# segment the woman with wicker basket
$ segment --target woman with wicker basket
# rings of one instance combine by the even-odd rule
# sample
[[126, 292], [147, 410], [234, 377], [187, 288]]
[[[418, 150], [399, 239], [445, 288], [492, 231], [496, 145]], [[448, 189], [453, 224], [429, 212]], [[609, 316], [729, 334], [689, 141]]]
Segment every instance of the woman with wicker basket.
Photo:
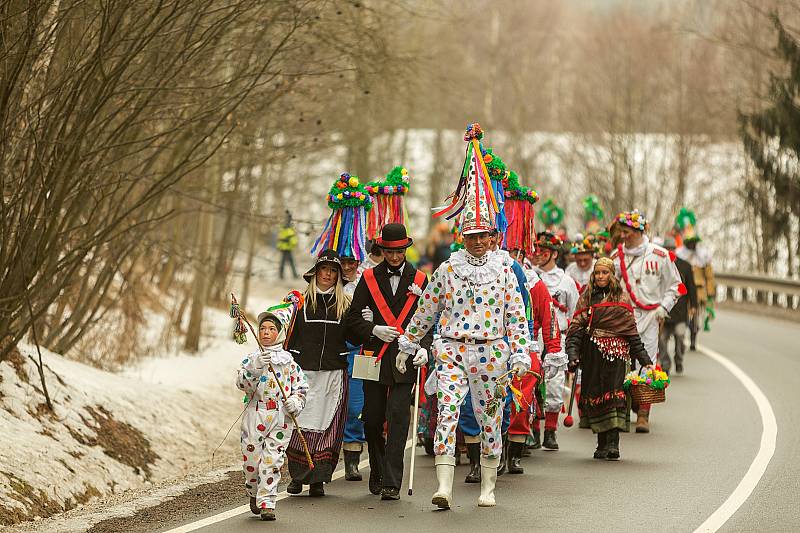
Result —
[[580, 365], [582, 372], [580, 407], [588, 418], [593, 432], [597, 434], [597, 448], [593, 456], [597, 459], [618, 460], [620, 456], [619, 449], [619, 431], [629, 431], [630, 422], [627, 396], [622, 384], [633, 359], [646, 368], [651, 362], [638, 333], [630, 301], [616, 277], [613, 260], [601, 258], [596, 262], [587, 287], [580, 297], [575, 315], [567, 332], [566, 345], [570, 370], [575, 372]]

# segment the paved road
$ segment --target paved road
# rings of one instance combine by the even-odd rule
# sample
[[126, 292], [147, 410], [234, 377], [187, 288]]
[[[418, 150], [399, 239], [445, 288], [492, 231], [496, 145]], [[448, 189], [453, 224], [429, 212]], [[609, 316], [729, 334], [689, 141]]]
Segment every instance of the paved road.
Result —
[[[435, 487], [434, 463], [418, 449], [414, 494], [397, 502], [383, 502], [368, 493], [366, 483], [336, 481], [326, 487], [327, 496], [318, 500], [304, 495], [285, 498], [278, 503], [278, 521], [268, 525], [246, 512], [200, 531], [297, 531], [299, 526], [308, 531], [366, 531], [396, 527], [406, 530], [426, 531], [523, 526], [522, 531], [693, 531], [727, 498], [743, 477], [758, 450], [762, 427], [756, 406], [744, 387], [716, 362], [701, 353], [689, 353], [684, 376], [675, 376], [665, 404], [653, 408], [651, 435], [623, 434], [621, 444], [622, 462], [614, 463], [591, 460], [595, 440], [590, 431], [576, 428], [559, 430], [560, 452], [535, 451], [524, 463], [526, 474], [500, 476], [496, 492], [497, 508], [477, 508], [478, 486], [462, 484], [467, 466], [456, 469], [455, 506], [451, 511], [435, 511], [429, 501]], [[800, 442], [800, 415], [796, 409], [800, 370], [800, 325], [730, 312], [721, 313], [712, 332], [702, 337], [701, 343], [729, 358], [751, 376], [772, 402], [778, 422], [778, 446], [771, 464], [752, 496], [720, 531], [800, 531], [800, 466], [796, 460]], [[203, 517], [214, 513], [214, 509], [203, 509]]]

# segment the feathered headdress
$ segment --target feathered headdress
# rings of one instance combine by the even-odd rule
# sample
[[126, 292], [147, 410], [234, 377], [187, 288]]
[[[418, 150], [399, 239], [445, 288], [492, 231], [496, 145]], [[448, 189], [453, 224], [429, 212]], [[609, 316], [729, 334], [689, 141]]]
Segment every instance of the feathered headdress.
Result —
[[449, 220], [459, 215], [459, 223], [462, 234], [477, 233], [496, 229], [496, 218], [499, 211], [498, 201], [495, 197], [488, 170], [484, 161], [480, 141], [483, 136], [483, 132], [478, 123], [468, 124], [464, 137], [467, 144], [466, 155], [460, 178], [454, 192], [448, 198], [450, 205], [435, 208], [434, 217], [444, 216]]
[[322, 232], [315, 242], [311, 251], [314, 256], [327, 249], [333, 249], [342, 257], [351, 257], [359, 261], [364, 259], [367, 255], [366, 245], [367, 213], [373, 206], [372, 198], [357, 177], [344, 173], [333, 184], [327, 196], [328, 204], [332, 212]]
[[365, 186], [366, 191], [373, 197], [374, 207], [369, 211], [367, 235], [368, 240], [374, 240], [378, 237], [383, 226], [390, 223], [397, 223], [405, 225], [405, 212], [403, 198], [409, 190], [409, 178], [407, 169], [397, 165], [386, 175], [383, 181], [378, 180], [371, 182]]

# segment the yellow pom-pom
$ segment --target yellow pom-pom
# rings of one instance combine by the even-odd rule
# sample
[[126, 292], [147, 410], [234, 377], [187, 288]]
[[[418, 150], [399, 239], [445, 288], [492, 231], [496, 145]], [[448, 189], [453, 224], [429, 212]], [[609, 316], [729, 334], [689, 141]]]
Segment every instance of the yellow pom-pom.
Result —
[[343, 195], [344, 194], [340, 193], [338, 194], [337, 195], [337, 199], [341, 200], [343, 199]]
[[359, 185], [359, 181], [358, 178], [354, 177], [351, 177], [349, 180], [349, 186], [354, 188], [358, 186]]
[[408, 173], [407, 169], [403, 168], [402, 167], [401, 174], [403, 176], [407, 176], [408, 174]]

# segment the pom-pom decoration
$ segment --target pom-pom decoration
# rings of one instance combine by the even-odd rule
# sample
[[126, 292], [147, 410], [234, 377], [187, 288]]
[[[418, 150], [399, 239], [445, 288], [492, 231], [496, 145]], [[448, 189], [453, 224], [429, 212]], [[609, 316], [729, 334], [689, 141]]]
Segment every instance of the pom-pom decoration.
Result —
[[683, 241], [699, 241], [701, 240], [696, 231], [696, 226], [697, 222], [695, 213], [691, 210], [682, 206], [675, 220], [675, 227]]
[[553, 228], [558, 226], [564, 221], [564, 211], [556, 204], [552, 198], [548, 198], [543, 204], [539, 214], [539, 218], [546, 228]]
[[507, 250], [522, 250], [527, 258], [534, 253], [536, 237], [534, 205], [539, 197], [534, 190], [521, 185], [517, 173], [510, 170], [503, 181], [504, 197], [505, 195], [504, 210], [508, 223], [503, 242], [503, 248]]
[[374, 197], [374, 207], [369, 211], [367, 233], [367, 239], [374, 240], [378, 238], [382, 229], [386, 224], [393, 223], [405, 224], [406, 216], [403, 198], [410, 188], [408, 170], [401, 166], [396, 166], [386, 175], [384, 181], [373, 181], [366, 185], [365, 190]]
[[498, 212], [496, 218], [496, 229], [501, 233], [505, 234], [508, 226], [507, 218], [504, 207], [504, 185], [508, 176], [508, 171], [507, 167], [500, 157], [493, 153], [491, 147], [484, 150], [481, 146], [483, 160], [489, 175], [493, 194], [498, 207]]
[[364, 186], [359, 182], [358, 177], [343, 173], [332, 186], [327, 196], [328, 205], [332, 212], [321, 233], [312, 246], [311, 253], [315, 256], [327, 249], [333, 249], [342, 257], [351, 257], [359, 261], [364, 259], [367, 255], [366, 245], [367, 213], [373, 208], [373, 199]]
[[464, 137], [464, 141], [468, 142], [472, 140], [476, 140], [480, 141], [483, 137], [483, 131], [479, 123], [472, 123], [467, 125]]
[[589, 253], [596, 257], [602, 254], [604, 251], [605, 240], [594, 234], [587, 234], [582, 240], [571, 242], [570, 251], [572, 254], [585, 253]]
[[564, 418], [563, 423], [565, 427], [572, 427], [574, 423], [574, 418], [570, 415], [569, 415]]

